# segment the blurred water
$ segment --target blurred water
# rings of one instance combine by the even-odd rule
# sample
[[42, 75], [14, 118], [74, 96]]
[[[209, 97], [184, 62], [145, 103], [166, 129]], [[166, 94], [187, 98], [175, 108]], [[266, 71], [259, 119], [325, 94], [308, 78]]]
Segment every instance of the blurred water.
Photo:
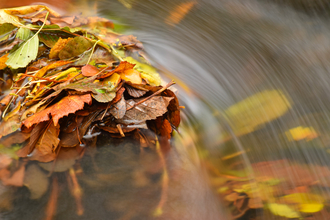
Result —
[[[239, 220], [239, 215], [217, 193], [239, 180], [250, 187], [258, 185], [253, 193], [242, 191], [240, 195], [249, 196], [266, 191], [264, 180], [279, 181], [278, 188], [264, 196], [254, 196], [266, 206], [278, 202], [279, 196], [300, 192], [302, 186], [305, 193], [322, 195], [324, 210], [315, 216], [300, 214], [309, 219], [328, 219], [329, 195], [330, 179], [329, 168], [329, 112], [330, 106], [329, 47], [328, 3], [324, 1], [293, 1], [213, 0], [177, 1], [169, 0], [156, 1], [150, 0], [101, 0], [97, 1], [82, 1], [86, 4], [78, 4], [76, 9], [97, 8], [99, 15], [113, 19], [122, 24], [119, 29], [135, 35], [143, 44], [154, 65], [160, 69], [164, 77], [175, 79], [181, 104], [187, 107], [182, 111], [183, 120], [180, 130], [181, 134], [176, 136], [173, 148], [166, 157], [171, 175], [168, 199], [161, 219], [230, 219], [228, 211]], [[160, 187], [156, 184], [154, 188], [136, 187], [134, 176], [141, 172], [145, 175], [157, 163], [153, 154], [140, 158], [134, 152], [134, 147], [126, 146], [120, 151], [109, 144], [100, 148], [95, 159], [101, 168], [98, 178], [94, 176], [89, 157], [82, 160], [81, 165], [86, 175], [79, 179], [85, 190], [86, 215], [82, 217], [75, 216], [71, 199], [60, 206], [56, 219], [91, 219], [96, 215], [100, 219], [147, 219], [158, 200]], [[245, 214], [244, 219], [277, 219], [277, 217], [259, 207]], [[15, 211], [31, 209], [28, 199], [23, 196], [26, 206], [18, 206]], [[3, 219], [16, 219], [16, 215], [8, 214]], [[130, 208], [139, 214], [128, 215]], [[38, 219], [42, 217], [31, 215], [28, 219]], [[114, 155], [121, 155], [112, 160], [108, 160]], [[313, 8], [310, 2], [319, 2]], [[33, 207], [35, 212], [43, 205]], [[60, 181], [66, 177], [59, 174]], [[67, 196], [62, 196], [62, 201], [66, 200]]]

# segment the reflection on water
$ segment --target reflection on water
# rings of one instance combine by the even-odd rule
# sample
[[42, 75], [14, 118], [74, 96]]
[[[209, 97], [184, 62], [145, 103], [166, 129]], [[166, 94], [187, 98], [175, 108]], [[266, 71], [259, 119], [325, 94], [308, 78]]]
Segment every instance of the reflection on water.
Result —
[[[328, 219], [330, 177], [329, 168], [329, 82], [329, 34], [326, 11], [322, 10], [322, 19], [315, 15], [313, 9], [296, 12], [290, 4], [282, 5], [281, 1], [226, 1], [198, 0], [194, 1], [105, 0], [89, 2], [90, 6], [97, 3], [101, 15], [115, 19], [122, 23], [115, 28], [133, 33], [142, 42], [152, 61], [169, 78], [175, 78], [178, 84], [179, 96], [186, 108], [183, 112], [184, 120], [172, 150], [165, 155], [169, 171], [169, 183], [166, 202], [160, 219], [231, 219], [226, 215], [229, 210], [233, 219]], [[76, 175], [83, 191], [82, 203], [86, 211], [82, 218], [77, 216], [75, 196], [70, 194], [67, 184], [67, 173], [55, 173], [50, 185], [54, 186], [55, 176], [59, 189], [59, 203], [55, 219], [92, 219], [95, 215], [99, 219], [150, 219], [162, 196], [162, 173], [159, 167], [159, 158], [156, 152], [143, 152], [130, 140], [115, 143], [104, 141], [94, 153], [95, 157], [83, 157], [75, 168]], [[13, 211], [4, 213], [4, 219], [16, 219], [18, 210], [29, 210], [29, 219], [42, 219], [45, 214], [37, 211], [45, 208], [51, 189], [38, 201], [30, 200], [27, 188], [7, 189], [0, 185], [0, 199], [1, 208]], [[7, 201], [15, 194], [13, 204]], [[209, 174], [207, 179], [204, 170]], [[209, 189], [208, 182], [212, 185]]]

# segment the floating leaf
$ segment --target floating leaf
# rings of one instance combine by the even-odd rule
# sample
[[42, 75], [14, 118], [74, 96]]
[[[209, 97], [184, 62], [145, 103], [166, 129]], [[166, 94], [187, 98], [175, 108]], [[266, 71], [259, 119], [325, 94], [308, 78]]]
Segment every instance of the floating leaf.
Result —
[[305, 128], [301, 126], [298, 126], [298, 127], [290, 129], [290, 130], [285, 132], [286, 136], [287, 136], [288, 140], [293, 141], [291, 140], [297, 141], [305, 139], [308, 141], [313, 139], [317, 137], [318, 137], [318, 135], [316, 131], [315, 131], [313, 127], [307, 127]]
[[243, 135], [252, 132], [259, 126], [269, 122], [281, 116], [287, 112], [291, 107], [290, 103], [288, 99], [281, 91], [277, 90], [267, 90], [249, 97], [230, 107], [225, 111], [225, 115], [232, 128], [236, 135]]
[[85, 103], [90, 104], [91, 104], [92, 99], [90, 94], [86, 94], [84, 95], [75, 95], [64, 97], [62, 100], [55, 104], [35, 114], [23, 121], [23, 124], [28, 128], [37, 123], [38, 123], [49, 120], [51, 114], [55, 127], [58, 123], [58, 120], [63, 117], [75, 112], [78, 110], [83, 109]]
[[39, 39], [37, 34], [32, 37], [20, 45], [18, 49], [13, 52], [9, 53], [8, 58], [6, 65], [7, 65], [14, 69], [26, 67], [32, 60], [36, 59], [38, 53]]
[[321, 196], [313, 194], [307, 193], [293, 193], [295, 194], [290, 194], [282, 197], [283, 200], [291, 204], [294, 203], [299, 205], [299, 210], [300, 212], [309, 213], [313, 213], [318, 212], [322, 210], [324, 206], [323, 201], [324, 203], [324, 199]]
[[287, 205], [274, 203], [269, 203], [268, 206], [269, 210], [275, 215], [276, 215], [288, 218], [300, 218], [300, 214], [291, 208]]

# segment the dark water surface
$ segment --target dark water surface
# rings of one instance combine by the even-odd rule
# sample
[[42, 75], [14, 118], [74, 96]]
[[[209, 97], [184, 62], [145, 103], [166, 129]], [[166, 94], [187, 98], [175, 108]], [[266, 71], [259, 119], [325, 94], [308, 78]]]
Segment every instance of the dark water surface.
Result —
[[[60, 188], [58, 211], [53, 219], [231, 219], [230, 214], [236, 219], [284, 219], [290, 215], [283, 211], [276, 215], [272, 210], [273, 204], [289, 204], [285, 196], [300, 193], [299, 198], [322, 208], [317, 211], [304, 211], [302, 207], [295, 209], [296, 219], [328, 219], [330, 176], [329, 172], [330, 78], [330, 37], [327, 1], [313, 6], [306, 1], [291, 4], [279, 1], [199, 0], [194, 1], [172, 0], [153, 1], [149, 0], [104, 0], [100, 1], [86, 1], [82, 4], [76, 4], [77, 10], [90, 8], [90, 12], [96, 8], [98, 15], [117, 20], [119, 24], [116, 28], [135, 35], [143, 44], [154, 65], [159, 68], [166, 80], [174, 78], [178, 84], [176, 88], [182, 105], [187, 106], [182, 112], [183, 120], [179, 133], [173, 141], [173, 148], [166, 156], [169, 172], [169, 191], [162, 215], [155, 217], [154, 210], [160, 200], [161, 176], [152, 170], [157, 166], [159, 158], [155, 152], [145, 152], [142, 156], [133, 140], [118, 141], [102, 136], [94, 161], [89, 157], [83, 157], [80, 163], [84, 174], [76, 177], [84, 190], [82, 203], [85, 209], [84, 215], [78, 217], [74, 199], [70, 194], [66, 185], [66, 173], [56, 173]], [[16, 219], [26, 212], [25, 219], [44, 219], [44, 210], [50, 191], [39, 200], [30, 200], [27, 188], [22, 188], [15, 192], [13, 210], [0, 215], [0, 219]], [[243, 213], [228, 198], [228, 189], [242, 197], [245, 203], [257, 200], [262, 204]]]

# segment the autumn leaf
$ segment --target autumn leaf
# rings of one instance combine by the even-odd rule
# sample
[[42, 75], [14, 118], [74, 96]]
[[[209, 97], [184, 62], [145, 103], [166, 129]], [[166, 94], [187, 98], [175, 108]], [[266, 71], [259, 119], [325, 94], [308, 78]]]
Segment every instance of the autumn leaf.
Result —
[[69, 59], [77, 56], [81, 54], [92, 47], [93, 45], [93, 43], [89, 40], [88, 40], [81, 36], [80, 36], [69, 40], [66, 44], [59, 52], [58, 57], [62, 60]]
[[98, 77], [99, 79], [106, 78], [113, 74], [114, 73], [118, 73], [118, 74], [122, 73], [127, 70], [132, 69], [135, 65], [136, 64], [132, 64], [126, 61], [122, 61], [115, 69], [109, 72], [107, 72], [103, 74]]
[[5, 169], [0, 170], [0, 179], [4, 185], [18, 186], [19, 187], [23, 186], [23, 181], [25, 170], [25, 166], [23, 165], [21, 165], [19, 169], [15, 172], [12, 175], [11, 172], [9, 170]]
[[37, 77], [43, 77], [48, 70], [54, 69], [58, 67], [63, 66], [67, 64], [71, 63], [71, 61], [67, 61], [59, 60], [61, 61], [54, 62], [44, 67], [38, 71], [35, 75]]
[[100, 70], [96, 67], [88, 64], [86, 65], [81, 68], [82, 74], [83, 75], [87, 77], [96, 75], [97, 74], [102, 70]]
[[130, 96], [135, 97], [133, 98], [138, 98], [146, 94], [147, 92], [147, 91], [134, 88], [134, 87], [127, 85], [126, 88]]
[[6, 62], [8, 59], [8, 54], [6, 54], [1, 57], [0, 58], [0, 70], [1, 70], [7, 67]]
[[121, 99], [110, 108], [110, 113], [117, 119], [123, 118], [126, 112], [126, 103], [124, 97], [121, 98]]
[[[156, 119], [157, 117], [162, 115], [166, 113], [167, 111], [167, 107], [169, 103], [173, 98], [168, 97], [156, 96], [155, 96], [138, 105], [127, 111], [124, 117], [126, 119], [130, 119], [136, 121], [140, 121]], [[127, 108], [133, 106], [137, 103], [143, 99], [131, 99], [126, 101], [126, 104]]]
[[51, 114], [55, 127], [58, 123], [59, 119], [70, 114], [75, 112], [78, 110], [83, 109], [85, 103], [90, 104], [91, 104], [92, 100], [90, 94], [86, 94], [84, 95], [77, 95], [67, 96], [57, 103], [35, 114], [23, 121], [23, 125], [24, 125], [28, 128], [37, 123], [38, 123], [49, 120]]
[[169, 25], [173, 26], [179, 23], [189, 12], [197, 3], [196, 1], [190, 1], [188, 2], [184, 2], [180, 4], [179, 4], [170, 12], [169, 16], [165, 19], [165, 23], [166, 23]]
[[56, 42], [52, 48], [49, 53], [49, 58], [51, 59], [55, 59], [59, 57], [59, 54], [60, 52], [72, 38], [63, 39], [60, 37], [57, 42]]
[[55, 151], [60, 141], [58, 137], [60, 131], [60, 127], [59, 125], [55, 126], [51, 121], [47, 126], [45, 130], [43, 130], [41, 136], [40, 136], [38, 141], [35, 146], [34, 150], [28, 156], [30, 160], [37, 160], [41, 162], [48, 162], [54, 160], [56, 157], [56, 153]]

